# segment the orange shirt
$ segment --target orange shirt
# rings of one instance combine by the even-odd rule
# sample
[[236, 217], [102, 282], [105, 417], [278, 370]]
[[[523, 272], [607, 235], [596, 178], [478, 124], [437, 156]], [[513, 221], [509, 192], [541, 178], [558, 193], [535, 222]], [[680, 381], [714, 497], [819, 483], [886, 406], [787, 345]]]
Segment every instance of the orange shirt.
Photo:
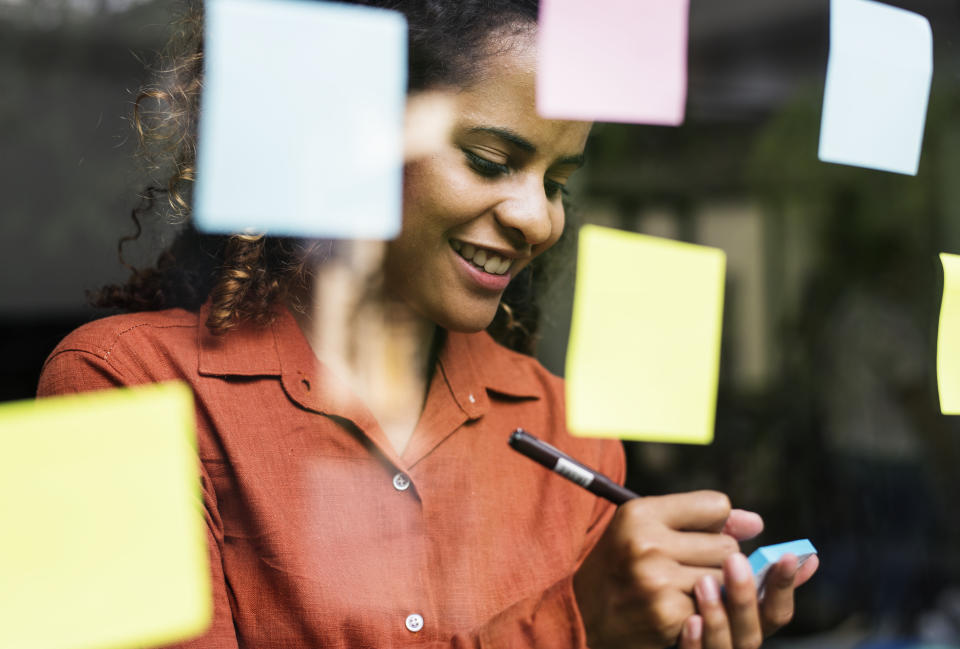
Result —
[[205, 635], [183, 646], [201, 648], [299, 649], [421, 647], [584, 647], [584, 631], [574, 599], [571, 576], [612, 517], [614, 507], [510, 450], [506, 440], [520, 426], [622, 482], [625, 464], [621, 444], [572, 438], [565, 431], [563, 383], [532, 359], [499, 346], [486, 334], [447, 334], [419, 422], [404, 453], [398, 457], [367, 407], [336, 386], [338, 380], [317, 360], [291, 314], [284, 309], [269, 327], [248, 326], [215, 338], [202, 326], [205, 314], [176, 310], [109, 317], [83, 326], [60, 343], [45, 364], [38, 391], [40, 396], [175, 379], [187, 381], [195, 391], [199, 450], [215, 602], [215, 623]]

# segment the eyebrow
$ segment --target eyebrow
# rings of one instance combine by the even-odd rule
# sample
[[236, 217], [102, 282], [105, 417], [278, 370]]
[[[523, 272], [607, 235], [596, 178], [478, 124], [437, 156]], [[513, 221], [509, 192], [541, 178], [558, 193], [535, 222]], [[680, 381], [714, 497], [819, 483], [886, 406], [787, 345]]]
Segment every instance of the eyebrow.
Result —
[[[534, 144], [511, 129], [496, 127], [477, 126], [469, 129], [467, 133], [474, 134], [476, 133], [492, 135], [512, 144], [522, 151], [532, 154], [537, 153], [537, 148]], [[554, 165], [572, 165], [579, 169], [584, 163], [586, 158], [582, 153], [577, 155], [565, 156], [560, 158], [555, 161]]]

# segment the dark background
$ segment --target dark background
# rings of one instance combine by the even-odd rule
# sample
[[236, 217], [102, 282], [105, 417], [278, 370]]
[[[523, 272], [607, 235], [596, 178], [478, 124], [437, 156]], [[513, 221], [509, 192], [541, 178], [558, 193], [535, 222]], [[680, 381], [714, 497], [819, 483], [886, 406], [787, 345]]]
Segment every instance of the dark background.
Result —
[[[960, 646], [960, 478], [960, 431], [954, 419], [939, 414], [935, 372], [936, 327], [942, 279], [936, 253], [960, 251], [960, 9], [954, 0], [891, 2], [929, 17], [934, 32], [935, 73], [920, 171], [915, 178], [818, 162], [816, 152], [828, 43], [828, 0], [692, 0], [687, 122], [680, 129], [598, 124], [590, 146], [590, 162], [573, 188], [583, 220], [721, 247], [728, 253], [728, 281], [716, 442], [705, 448], [658, 444], [628, 444], [631, 488], [649, 494], [708, 487], [727, 491], [738, 506], [757, 509], [768, 521], [763, 544], [809, 536], [821, 551], [823, 569], [801, 593], [797, 620], [771, 644], [784, 647]], [[144, 63], [164, 44], [171, 0], [0, 0], [0, 261], [0, 401], [31, 397], [43, 358], [64, 334], [97, 314], [85, 305], [84, 291], [127, 276], [117, 257], [117, 239], [133, 230], [128, 214], [147, 178], [134, 160], [134, 137], [127, 121], [137, 87], [146, 80]], [[554, 371], [562, 371], [572, 287], [572, 265], [553, 288], [541, 358]], [[134, 262], [148, 262], [165, 229], [154, 226], [129, 253]]]

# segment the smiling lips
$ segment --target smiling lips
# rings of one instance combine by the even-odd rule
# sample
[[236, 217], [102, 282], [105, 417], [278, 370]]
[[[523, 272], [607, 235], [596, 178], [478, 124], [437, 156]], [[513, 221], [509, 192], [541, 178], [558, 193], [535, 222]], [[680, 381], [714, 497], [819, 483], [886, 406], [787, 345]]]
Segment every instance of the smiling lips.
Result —
[[487, 273], [495, 275], [502, 275], [506, 273], [512, 264], [512, 260], [501, 256], [489, 250], [475, 247], [474, 245], [464, 243], [458, 240], [453, 239], [450, 242], [454, 250], [462, 257]]

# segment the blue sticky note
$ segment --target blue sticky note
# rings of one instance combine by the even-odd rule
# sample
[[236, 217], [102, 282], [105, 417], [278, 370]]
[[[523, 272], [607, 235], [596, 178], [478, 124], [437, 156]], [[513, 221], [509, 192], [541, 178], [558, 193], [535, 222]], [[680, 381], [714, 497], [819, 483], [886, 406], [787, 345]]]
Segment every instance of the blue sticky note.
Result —
[[763, 595], [764, 581], [768, 570], [786, 554], [792, 554], [798, 558], [798, 565], [801, 565], [812, 556], [817, 554], [817, 550], [807, 538], [793, 541], [761, 547], [754, 551], [749, 557], [749, 562], [752, 568], [760, 597]]
[[401, 222], [404, 111], [406, 92], [407, 28], [403, 14], [383, 9], [303, 0], [210, 0], [206, 3], [204, 79], [199, 126], [194, 218], [199, 229], [211, 232], [263, 232], [273, 235], [325, 238], [390, 239], [398, 234]]
[[933, 49], [931, 28], [927, 19], [915, 13], [870, 0], [831, 0], [831, 38], [819, 146], [819, 158], [824, 161], [913, 175], [918, 169], [933, 70]]

